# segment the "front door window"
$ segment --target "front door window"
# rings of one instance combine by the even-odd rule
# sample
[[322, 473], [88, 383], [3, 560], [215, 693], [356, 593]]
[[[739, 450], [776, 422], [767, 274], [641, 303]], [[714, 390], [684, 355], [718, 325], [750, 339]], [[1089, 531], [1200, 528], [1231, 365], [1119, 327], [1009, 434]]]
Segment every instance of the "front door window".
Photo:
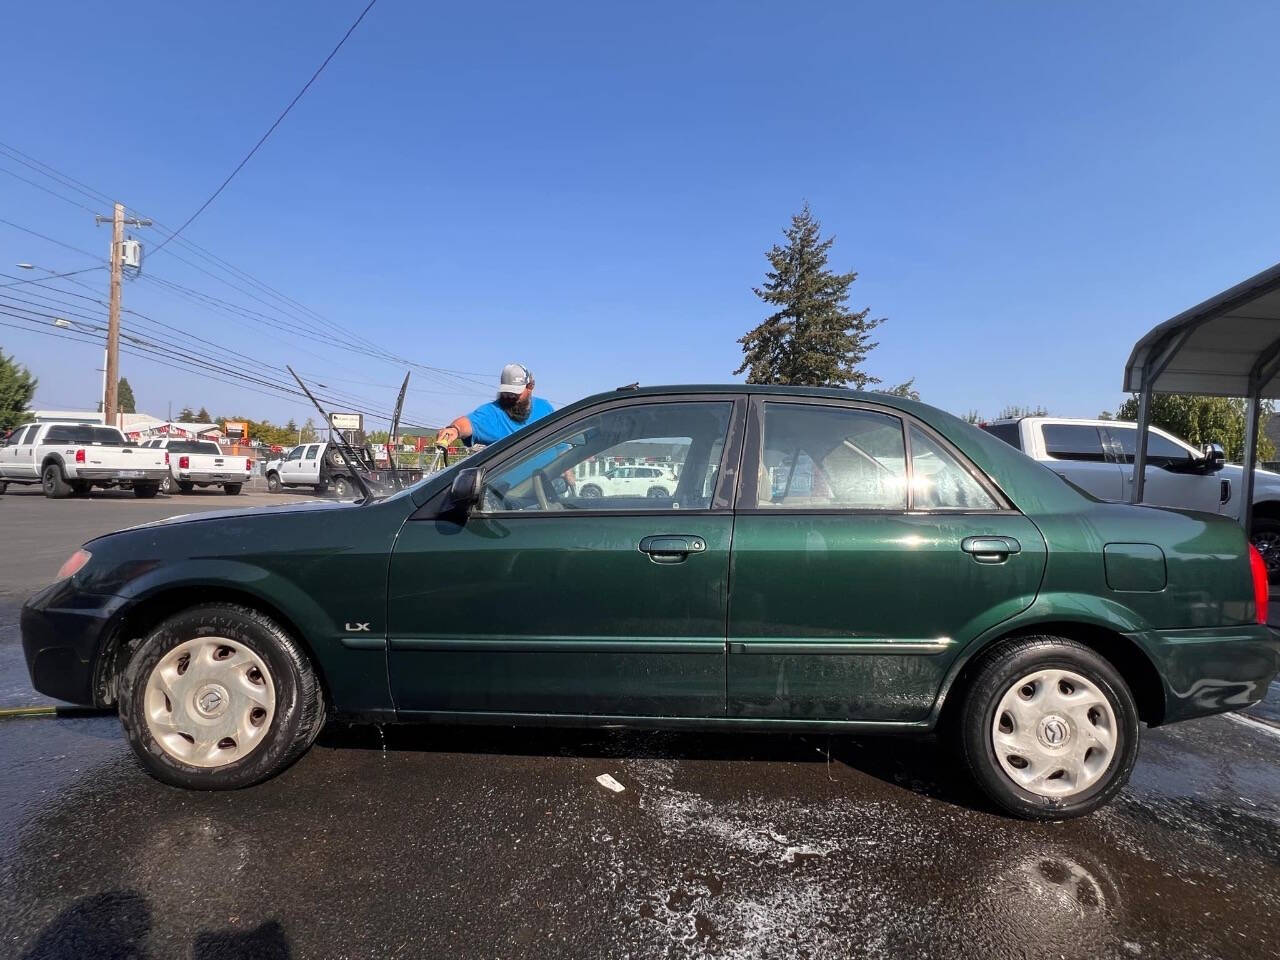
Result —
[[[626, 405], [579, 420], [526, 450], [487, 474], [481, 513], [602, 510], [647, 511], [703, 510], [711, 507], [713, 492], [703, 480], [716, 471], [727, 433], [732, 409], [731, 401], [695, 401]], [[653, 466], [600, 468], [620, 460], [642, 461]]]

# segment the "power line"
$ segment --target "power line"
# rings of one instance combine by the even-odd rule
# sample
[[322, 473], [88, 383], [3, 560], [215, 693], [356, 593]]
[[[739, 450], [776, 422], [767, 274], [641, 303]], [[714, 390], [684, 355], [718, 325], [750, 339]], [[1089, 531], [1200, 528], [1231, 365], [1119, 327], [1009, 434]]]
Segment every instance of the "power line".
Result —
[[275, 130], [323, 71], [378, 0], [370, 0], [337, 44], [266, 132], [207, 200], [175, 231], [158, 246], [154, 252], [158, 253], [162, 249], [172, 240], [177, 237], [211, 204], [252, 157]]
[[6, 225], [51, 243], [95, 259], [100, 259], [93, 254], [83, 249], [47, 236], [27, 227], [22, 226], [6, 219], [0, 218], [0, 222]]
[[0, 166], [0, 173], [4, 173], [33, 187], [75, 206], [87, 211], [92, 214], [96, 214], [97, 211], [83, 203], [65, 196], [45, 186]]
[[[105, 268], [101, 264], [76, 270], [67, 272], [21, 279], [14, 278], [14, 282], [0, 285], [0, 289], [32, 284], [38, 286], [47, 286], [40, 281], [65, 278]], [[12, 277], [8, 274], [0, 274], [0, 276]]]

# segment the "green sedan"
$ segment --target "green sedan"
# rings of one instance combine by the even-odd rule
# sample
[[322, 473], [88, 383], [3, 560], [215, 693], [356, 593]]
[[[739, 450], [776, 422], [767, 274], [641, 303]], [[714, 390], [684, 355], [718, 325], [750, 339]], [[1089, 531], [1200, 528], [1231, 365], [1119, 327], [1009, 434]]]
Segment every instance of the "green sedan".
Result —
[[[1098, 502], [992, 436], [928, 405], [884, 395], [833, 389], [730, 385], [628, 389], [585, 399], [394, 496], [353, 503], [314, 503], [182, 517], [114, 533], [87, 543], [22, 611], [23, 645], [34, 687], [62, 700], [115, 708], [141, 764], [166, 783], [201, 789], [243, 788], [280, 772], [309, 748], [326, 719], [602, 725], [945, 735], [994, 804], [1016, 817], [1061, 819], [1093, 811], [1121, 791], [1138, 756], [1140, 728], [1241, 708], [1260, 700], [1280, 666], [1280, 647], [1266, 625], [1266, 572], [1236, 523], [1208, 514]], [[666, 493], [611, 491], [593, 480], [620, 466], [644, 465], [675, 479]]]

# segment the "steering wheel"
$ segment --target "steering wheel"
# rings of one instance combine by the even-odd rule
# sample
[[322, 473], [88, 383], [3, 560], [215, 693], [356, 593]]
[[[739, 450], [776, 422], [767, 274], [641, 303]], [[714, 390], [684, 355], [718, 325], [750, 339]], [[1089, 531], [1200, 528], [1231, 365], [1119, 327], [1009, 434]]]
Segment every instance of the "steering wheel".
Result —
[[538, 468], [533, 474], [533, 490], [540, 508], [544, 511], [563, 510], [564, 506], [558, 499], [544, 471]]

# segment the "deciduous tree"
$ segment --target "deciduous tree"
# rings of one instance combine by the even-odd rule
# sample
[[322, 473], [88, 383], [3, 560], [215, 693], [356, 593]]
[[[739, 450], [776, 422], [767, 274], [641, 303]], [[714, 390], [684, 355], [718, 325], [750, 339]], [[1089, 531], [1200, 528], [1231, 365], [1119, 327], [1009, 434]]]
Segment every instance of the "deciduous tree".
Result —
[[[1243, 460], [1244, 446], [1246, 401], [1242, 399], [1192, 395], [1154, 394], [1151, 399], [1151, 423], [1198, 447], [1208, 443], [1222, 444], [1228, 461]], [[1138, 397], [1132, 395], [1116, 410], [1116, 419], [1136, 421], [1138, 414]], [[1275, 445], [1260, 431], [1259, 435], [1258, 460], [1269, 460], [1275, 456]], [[1264, 424], [1274, 412], [1274, 404], [1266, 400], [1259, 421]]]

